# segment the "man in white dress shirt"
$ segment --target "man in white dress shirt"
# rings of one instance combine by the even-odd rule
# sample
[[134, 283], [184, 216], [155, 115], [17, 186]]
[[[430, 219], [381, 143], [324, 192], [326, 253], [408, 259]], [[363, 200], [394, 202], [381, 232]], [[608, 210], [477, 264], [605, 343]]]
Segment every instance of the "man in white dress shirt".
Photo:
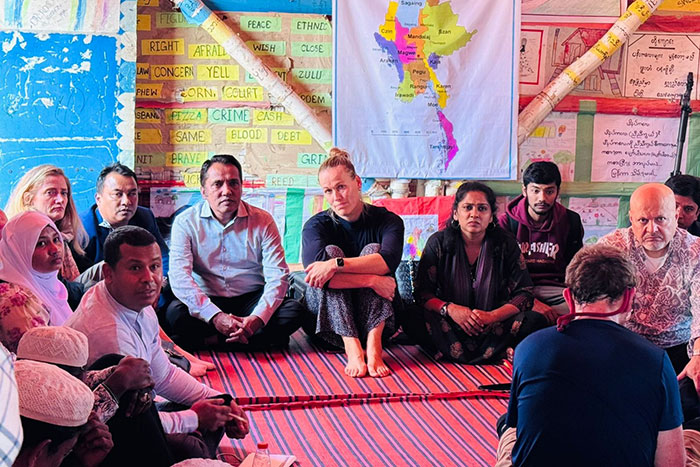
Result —
[[240, 163], [231, 155], [217, 155], [204, 162], [201, 169], [201, 192], [204, 199], [181, 213], [172, 226], [169, 280], [176, 299], [168, 306], [165, 317], [169, 333], [178, 344], [185, 348], [224, 347], [244, 345], [253, 350], [287, 346], [290, 335], [301, 325], [302, 304], [290, 298], [285, 298], [288, 287], [288, 267], [285, 261], [281, 238], [272, 216], [267, 212], [242, 201], [242, 175]]
[[160, 344], [158, 320], [151, 305], [160, 293], [162, 282], [162, 263], [160, 249], [154, 236], [144, 229], [136, 226], [124, 226], [114, 230], [105, 240], [105, 254], [104, 279], [86, 293], [76, 311], [65, 324], [82, 332], [89, 338], [89, 366], [102, 355], [113, 354], [137, 357], [146, 360], [150, 365], [157, 394], [173, 402], [192, 407], [188, 410], [177, 412], [160, 412], [160, 418], [166, 433], [189, 433], [197, 430], [202, 433], [214, 432], [225, 426], [228, 437], [244, 438], [248, 431], [248, 424], [242, 411], [234, 402], [226, 403], [219, 392], [199, 382], [187, 373], [170, 363]]

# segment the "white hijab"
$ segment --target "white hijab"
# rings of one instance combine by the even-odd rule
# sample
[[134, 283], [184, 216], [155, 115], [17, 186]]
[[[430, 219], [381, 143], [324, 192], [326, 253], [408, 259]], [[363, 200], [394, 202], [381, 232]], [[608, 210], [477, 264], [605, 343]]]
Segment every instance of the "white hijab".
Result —
[[50, 325], [62, 325], [72, 313], [67, 301], [68, 295], [67, 289], [58, 279], [58, 271], [47, 273], [39, 273], [32, 268], [32, 258], [37, 242], [42, 231], [45, 227], [49, 226], [55, 229], [61, 239], [60, 233], [50, 218], [43, 214], [35, 211], [26, 211], [15, 216], [3, 227], [0, 242], [0, 279], [7, 282], [25, 287], [38, 297], [50, 312]]

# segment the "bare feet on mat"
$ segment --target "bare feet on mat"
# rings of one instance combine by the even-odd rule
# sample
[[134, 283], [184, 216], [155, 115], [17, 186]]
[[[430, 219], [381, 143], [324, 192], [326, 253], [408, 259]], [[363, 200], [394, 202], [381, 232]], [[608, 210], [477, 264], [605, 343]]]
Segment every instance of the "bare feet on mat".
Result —
[[205, 376], [206, 372], [216, 369], [213, 363], [205, 361], [200, 359], [176, 345], [174, 347], [176, 351], [183, 355], [190, 363], [190, 368], [189, 372], [192, 376], [196, 377], [200, 377]]
[[343, 340], [348, 362], [344, 370], [346, 375], [357, 378], [360, 377], [364, 377], [367, 373], [367, 365], [364, 359], [364, 352], [358, 338], [343, 337]]
[[367, 373], [367, 365], [364, 361], [363, 357], [348, 357], [348, 362], [345, 368], [345, 374], [351, 377], [359, 378], [364, 377]]
[[383, 377], [388, 376], [391, 372], [387, 365], [383, 362], [382, 355], [382, 344], [381, 339], [384, 326], [384, 321], [371, 330], [368, 335], [367, 346], [367, 359], [369, 375], [372, 377]]
[[374, 358], [370, 355], [368, 350], [368, 362], [367, 364], [369, 376], [376, 378], [379, 377], [379, 378], [388, 376], [392, 372], [389, 368], [383, 361], [380, 354], [377, 358]]
[[199, 361], [190, 361], [190, 366], [189, 375], [196, 377], [202, 377], [206, 375], [208, 368], [205, 362]]

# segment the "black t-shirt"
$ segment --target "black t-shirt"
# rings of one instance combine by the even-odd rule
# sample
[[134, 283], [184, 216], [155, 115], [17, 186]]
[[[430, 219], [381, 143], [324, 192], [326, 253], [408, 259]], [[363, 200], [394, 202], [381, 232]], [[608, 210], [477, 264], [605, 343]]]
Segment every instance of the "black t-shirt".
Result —
[[363, 212], [358, 220], [354, 222], [348, 222], [337, 216], [332, 216], [330, 210], [319, 213], [310, 218], [304, 226], [302, 234], [302, 260], [305, 267], [316, 261], [323, 261], [329, 259], [324, 248], [329, 245], [334, 245], [341, 248], [347, 257], [358, 257], [365, 245], [372, 243], [377, 243], [381, 244], [379, 252], [393, 275], [401, 260], [404, 237], [404, 227], [402, 219], [397, 215], [382, 207], [365, 204]]
[[514, 370], [507, 424], [517, 429], [517, 441], [513, 450], [513, 464], [517, 466], [546, 466], [551, 465], [582, 466], [604, 465], [617, 466], [653, 466], [658, 432], [680, 427], [683, 418], [676, 375], [666, 353], [640, 336], [611, 321], [583, 319], [574, 321], [561, 332], [552, 327], [534, 333], [521, 342], [515, 351]]

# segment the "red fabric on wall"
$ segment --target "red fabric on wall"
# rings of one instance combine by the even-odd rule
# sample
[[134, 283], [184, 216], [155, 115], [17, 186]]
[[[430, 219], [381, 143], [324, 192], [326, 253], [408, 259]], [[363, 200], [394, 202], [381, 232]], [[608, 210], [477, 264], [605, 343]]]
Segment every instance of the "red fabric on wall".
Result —
[[378, 206], [382, 206], [398, 215], [421, 215], [438, 214], [439, 225], [442, 227], [447, 220], [451, 217], [452, 205], [454, 200], [454, 196], [439, 196], [437, 197], [424, 197], [402, 198], [393, 199], [385, 198], [376, 200], [372, 203]]

